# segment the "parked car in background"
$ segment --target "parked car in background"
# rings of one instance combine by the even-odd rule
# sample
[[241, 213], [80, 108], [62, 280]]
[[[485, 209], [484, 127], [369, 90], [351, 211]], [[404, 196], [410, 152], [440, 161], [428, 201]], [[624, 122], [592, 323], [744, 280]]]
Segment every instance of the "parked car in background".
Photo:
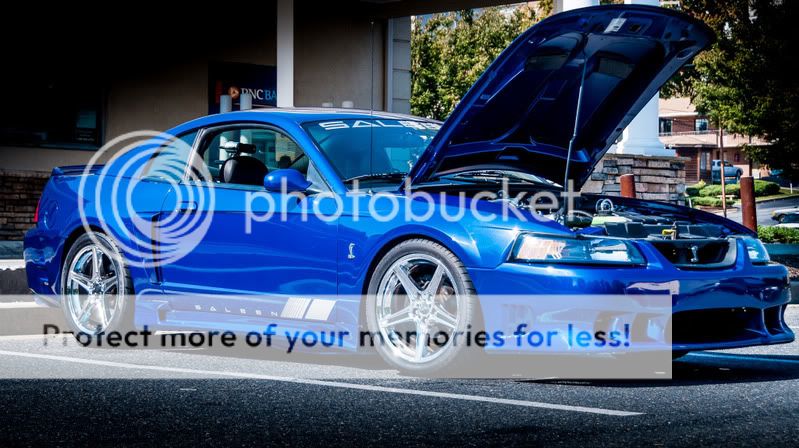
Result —
[[776, 225], [776, 227], [785, 228], [799, 228], [799, 211], [794, 213], [790, 213], [782, 215], [779, 220], [779, 224]]
[[784, 216], [792, 214], [799, 214], [799, 207], [792, 207], [790, 208], [786, 208], [774, 210], [772, 213], [772, 219], [776, 221], [781, 222]]
[[[729, 162], [725, 161], [724, 164], [724, 173], [726, 180], [731, 178], [735, 179], [736, 184], [743, 173], [741, 169], [733, 165]], [[713, 183], [720, 183], [721, 181], [720, 172], [721, 174], [721, 160], [713, 160], [711, 167], [711, 178]]]

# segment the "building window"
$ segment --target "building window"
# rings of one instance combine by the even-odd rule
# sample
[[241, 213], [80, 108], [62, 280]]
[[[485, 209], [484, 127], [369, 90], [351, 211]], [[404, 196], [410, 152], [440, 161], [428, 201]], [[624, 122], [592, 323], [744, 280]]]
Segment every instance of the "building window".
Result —
[[659, 125], [660, 127], [659, 131], [661, 135], [667, 135], [672, 133], [672, 129], [673, 121], [672, 119], [665, 118], [661, 118], [659, 121]]
[[709, 123], [708, 119], [704, 118], [699, 118], [695, 120], [695, 131], [697, 132], [701, 132], [708, 131], [709, 127]]
[[705, 171], [708, 169], [709, 161], [710, 157], [710, 153], [703, 150], [700, 154], [700, 170]]
[[4, 101], [5, 105], [0, 113], [0, 145], [11, 146], [28, 146], [79, 149], [97, 149], [101, 143], [101, 109], [103, 94], [102, 88], [97, 82], [74, 76], [64, 76], [56, 74], [28, 77], [12, 76], [13, 88], [6, 91]]

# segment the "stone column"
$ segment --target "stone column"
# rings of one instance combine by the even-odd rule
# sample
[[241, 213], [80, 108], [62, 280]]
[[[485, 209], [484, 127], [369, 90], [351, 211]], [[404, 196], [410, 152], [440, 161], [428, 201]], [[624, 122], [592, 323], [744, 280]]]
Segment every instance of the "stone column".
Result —
[[[676, 156], [675, 150], [665, 147], [659, 139], [659, 115], [658, 111], [659, 93], [654, 96], [633, 120], [623, 132], [622, 139], [616, 147], [614, 152], [618, 154], [633, 155], [638, 154], [652, 156]], [[625, 0], [625, 4], [633, 4], [655, 6], [659, 6], [659, 0]]]
[[599, 0], [556, 0], [555, 5], [555, 13], [562, 12], [585, 7], [595, 6], [599, 6]]
[[276, 36], [277, 46], [276, 50], [277, 67], [276, 94], [278, 107], [294, 107], [294, 0], [278, 0], [276, 8], [277, 18], [277, 29]]

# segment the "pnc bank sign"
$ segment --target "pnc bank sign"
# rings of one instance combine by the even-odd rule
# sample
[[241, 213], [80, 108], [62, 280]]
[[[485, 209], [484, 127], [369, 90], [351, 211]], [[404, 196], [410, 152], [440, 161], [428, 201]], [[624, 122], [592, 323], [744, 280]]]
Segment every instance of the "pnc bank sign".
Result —
[[269, 90], [257, 88], [245, 88], [240, 89], [242, 94], [250, 94], [254, 100], [260, 100], [265, 101], [276, 100], [276, 94], [275, 90]]
[[276, 67], [250, 64], [220, 62], [209, 64], [209, 113], [219, 113], [221, 95], [230, 95], [233, 101], [233, 110], [238, 110], [240, 106], [240, 99], [242, 94], [249, 94], [252, 98], [252, 108], [271, 107], [276, 107]]

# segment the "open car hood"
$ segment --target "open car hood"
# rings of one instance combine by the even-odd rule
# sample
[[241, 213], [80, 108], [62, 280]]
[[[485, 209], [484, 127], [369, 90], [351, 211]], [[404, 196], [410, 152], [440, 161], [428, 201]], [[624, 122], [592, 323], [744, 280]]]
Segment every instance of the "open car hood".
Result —
[[[463, 98], [410, 172], [411, 182], [417, 184], [443, 175], [474, 169], [508, 169], [530, 173], [563, 184], [570, 139], [575, 138], [570, 159], [569, 176], [577, 188], [585, 182], [596, 164], [628, 124], [672, 75], [713, 40], [713, 32], [704, 24], [684, 14], [665, 8], [629, 5], [613, 5], [579, 9], [556, 15], [536, 24], [521, 35], [491, 64]], [[575, 126], [578, 96], [583, 78], [583, 90], [578, 122]]]

